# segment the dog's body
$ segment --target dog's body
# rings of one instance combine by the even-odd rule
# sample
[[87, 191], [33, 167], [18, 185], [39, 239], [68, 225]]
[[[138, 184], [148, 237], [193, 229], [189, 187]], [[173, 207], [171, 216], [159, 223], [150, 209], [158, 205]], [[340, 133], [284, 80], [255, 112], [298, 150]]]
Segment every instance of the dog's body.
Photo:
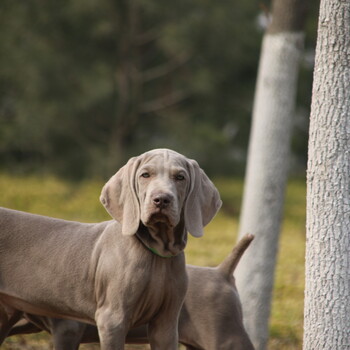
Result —
[[[231, 350], [250, 350], [254, 349], [244, 328], [243, 323], [241, 306], [233, 275], [234, 270], [238, 263], [240, 258], [254, 237], [247, 234], [237, 245], [229, 256], [217, 268], [202, 267], [187, 265], [187, 271], [189, 279], [188, 288], [183, 306], [180, 313], [179, 324], [179, 341], [186, 346], [188, 350], [210, 349]], [[63, 320], [27, 315], [27, 320], [32, 322], [13, 328], [10, 335], [17, 334], [30, 333], [45, 330], [52, 334], [55, 349], [76, 350], [81, 343], [99, 342], [98, 333], [95, 326], [67, 320]], [[148, 342], [146, 325], [130, 330], [125, 341], [131, 344], [143, 344]]]
[[[7, 232], [2, 231], [2, 238], [7, 242], [0, 253], [1, 279], [1, 289], [0, 300], [7, 305], [28, 313], [52, 317], [65, 317], [94, 324], [95, 317], [98, 307], [94, 300], [107, 297], [115, 300], [119, 313], [129, 312], [126, 308], [132, 307], [134, 311], [130, 315], [130, 324], [137, 325], [149, 322], [158, 309], [172, 303], [169, 287], [184, 296], [186, 288], [185, 268], [183, 252], [170, 259], [163, 259], [158, 257], [144, 247], [140, 241], [131, 236], [122, 236], [119, 222], [112, 221], [95, 224], [82, 224], [49, 218], [0, 208], [0, 224], [6, 223]], [[25, 257], [31, 252], [32, 260], [30, 261], [31, 273], [28, 274], [28, 262]], [[130, 252], [138, 251], [138, 258], [130, 258]], [[174, 274], [177, 278], [168, 279], [169, 274]], [[181, 307], [182, 300], [178, 300], [176, 306]], [[119, 290], [121, 285], [125, 288], [125, 293]], [[18, 236], [21, 240], [21, 246], [18, 245]], [[67, 265], [75, 268], [68, 270]], [[36, 288], [27, 288], [34, 284]], [[113, 280], [112, 286], [108, 281]], [[168, 282], [163, 285], [164, 279]]]
[[3, 334], [14, 324], [17, 311], [48, 317], [60, 317], [97, 324], [102, 350], [124, 349], [125, 336], [130, 328], [148, 323], [150, 348], [160, 350], [177, 350], [177, 324], [179, 312], [186, 292], [187, 282], [183, 249], [186, 244], [188, 231], [195, 236], [200, 236], [204, 227], [216, 213], [221, 204], [217, 190], [196, 163], [173, 151], [161, 149], [148, 152], [132, 159], [111, 178], [102, 190], [101, 201], [114, 220], [95, 224], [86, 224], [61, 220], [0, 208], [0, 302], [5, 306], [7, 315], [14, 315], [7, 318], [1, 315]]
[[[1, 233], [6, 242], [0, 255], [1, 277], [0, 301], [9, 306], [27, 313], [53, 317], [69, 318], [89, 323], [100, 322], [103, 326], [117, 317], [127, 318], [127, 323], [124, 327], [120, 349], [124, 342], [124, 337], [129, 327], [155, 321], [154, 317], [161, 309], [167, 316], [160, 324], [168, 324], [170, 318], [177, 320], [176, 309], [180, 309], [186, 290], [186, 273], [183, 253], [169, 259], [160, 258], [145, 248], [139, 240], [132, 236], [123, 236], [120, 231], [120, 224], [114, 221], [93, 225], [72, 223], [9, 210], [1, 209], [0, 214], [1, 225], [4, 221], [9, 229], [7, 236]], [[113, 301], [113, 309], [109, 311], [99, 306], [99, 301], [107, 299]], [[30, 275], [28, 271], [29, 262], [25, 259], [29, 252], [33, 258], [30, 262]], [[137, 259], [130, 258], [130, 252], [137, 252]], [[18, 245], [18, 236], [21, 240], [21, 246]], [[74, 268], [67, 271], [67, 265]], [[177, 278], [167, 278], [172, 274]], [[28, 235], [28, 226], [32, 231]], [[40, 241], [40, 248], [36, 243]], [[172, 327], [176, 327], [176, 320]]]

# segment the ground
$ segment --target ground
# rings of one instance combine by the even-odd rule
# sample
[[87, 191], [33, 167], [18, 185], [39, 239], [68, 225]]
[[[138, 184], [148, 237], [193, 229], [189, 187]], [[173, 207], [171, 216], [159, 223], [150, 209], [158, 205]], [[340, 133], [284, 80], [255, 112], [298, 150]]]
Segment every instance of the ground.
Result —
[[[271, 318], [270, 325], [270, 333], [269, 350], [296, 350], [302, 348], [304, 279], [305, 226], [305, 180], [294, 180], [289, 182], [285, 210], [285, 218], [283, 223], [277, 267]], [[0, 173], [0, 185], [1, 191], [0, 206], [77, 221], [95, 222], [110, 219], [98, 199], [103, 183], [99, 181], [87, 181], [79, 183], [68, 182], [52, 177], [18, 177]], [[222, 210], [206, 228], [204, 237], [199, 239], [190, 237], [186, 251], [186, 258], [188, 263], [202, 266], [214, 266], [221, 262], [234, 246], [236, 238], [243, 183], [241, 179], [213, 179], [220, 192], [224, 203]], [[43, 334], [20, 336], [9, 338], [1, 348], [5, 350], [43, 350], [52, 349], [49, 336]], [[81, 345], [80, 350], [96, 350], [100, 348], [96, 345]], [[145, 350], [150, 348], [146, 346], [128, 346], [128, 350]]]

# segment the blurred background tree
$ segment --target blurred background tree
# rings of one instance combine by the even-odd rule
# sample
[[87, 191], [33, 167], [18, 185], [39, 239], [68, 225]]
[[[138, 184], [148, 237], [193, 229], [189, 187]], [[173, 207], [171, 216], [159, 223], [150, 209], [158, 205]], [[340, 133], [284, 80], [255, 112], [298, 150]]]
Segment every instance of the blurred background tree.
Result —
[[[244, 172], [257, 67], [263, 30], [269, 18], [270, 2], [240, 1], [180, 0], [172, 3], [147, 0], [63, 0], [59, 2], [39, 0], [14, 1], [2, 0], [0, 4], [0, 166], [2, 170], [27, 173], [33, 171], [47, 172], [73, 178], [108, 176], [129, 157], [155, 147], [169, 147], [197, 159], [210, 175], [236, 175]], [[306, 29], [306, 53], [302, 67], [293, 141], [294, 169], [305, 170], [308, 122], [318, 1], [314, 0]]]

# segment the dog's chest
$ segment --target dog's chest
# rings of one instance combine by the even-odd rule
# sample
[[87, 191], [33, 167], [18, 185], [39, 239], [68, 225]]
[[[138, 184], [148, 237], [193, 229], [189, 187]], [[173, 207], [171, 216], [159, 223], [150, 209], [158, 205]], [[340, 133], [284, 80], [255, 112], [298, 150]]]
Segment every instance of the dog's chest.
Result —
[[148, 271], [143, 271], [143, 283], [141, 287], [141, 292], [134, 306], [132, 321], [135, 326], [149, 322], [156, 315], [161, 311], [163, 312], [171, 308], [176, 307], [180, 308], [186, 289], [187, 278], [185, 273], [176, 263], [164, 261], [164, 259], [157, 258], [157, 262], [150, 265]]

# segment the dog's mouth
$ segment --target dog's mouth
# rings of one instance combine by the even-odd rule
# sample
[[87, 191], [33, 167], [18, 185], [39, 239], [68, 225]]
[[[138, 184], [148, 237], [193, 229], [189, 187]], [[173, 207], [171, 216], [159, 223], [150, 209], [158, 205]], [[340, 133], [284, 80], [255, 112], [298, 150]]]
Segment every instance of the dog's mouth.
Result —
[[146, 226], [157, 226], [157, 224], [164, 224], [168, 226], [169, 228], [173, 227], [173, 224], [172, 224], [170, 219], [169, 218], [161, 209], [157, 209], [150, 215], [146, 223]]

